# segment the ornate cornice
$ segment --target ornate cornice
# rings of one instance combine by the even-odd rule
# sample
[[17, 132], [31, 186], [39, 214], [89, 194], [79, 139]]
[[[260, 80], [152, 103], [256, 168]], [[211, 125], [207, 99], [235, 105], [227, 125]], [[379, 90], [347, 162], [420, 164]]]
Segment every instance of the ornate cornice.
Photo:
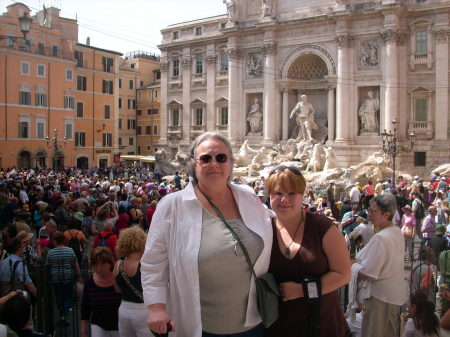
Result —
[[276, 47], [275, 43], [273, 42], [265, 42], [262, 48], [262, 53], [265, 55], [271, 54], [275, 51]]
[[208, 54], [210, 55], [206, 55], [206, 63], [209, 64], [215, 64], [217, 59], [217, 56], [214, 54]]
[[240, 48], [232, 47], [227, 49], [227, 53], [230, 59], [235, 59], [239, 58], [242, 53], [241, 49]]
[[443, 43], [448, 42], [448, 38], [449, 30], [447, 29], [439, 29], [441, 30], [433, 31], [433, 35], [434, 35], [436, 41], [439, 42]]
[[189, 56], [184, 56], [181, 60], [181, 62], [184, 67], [189, 66], [192, 64], [192, 58]]
[[345, 33], [347, 34], [340, 34], [335, 37], [335, 40], [338, 45], [339, 48], [346, 48], [351, 47], [353, 46], [354, 38], [354, 37], [349, 34]]
[[406, 36], [406, 32], [395, 29], [390, 28], [380, 32], [380, 37], [383, 42], [383, 43], [387, 44], [395, 42], [399, 44], [403, 44], [405, 42]]

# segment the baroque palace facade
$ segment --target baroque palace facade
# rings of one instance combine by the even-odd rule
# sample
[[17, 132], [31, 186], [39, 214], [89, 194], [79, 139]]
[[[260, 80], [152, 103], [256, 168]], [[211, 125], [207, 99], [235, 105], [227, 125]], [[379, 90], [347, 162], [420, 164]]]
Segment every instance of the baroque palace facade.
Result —
[[[89, 39], [83, 44], [78, 42], [78, 24], [76, 20], [60, 17], [60, 10], [54, 7], [46, 8], [31, 16], [30, 8], [22, 3], [13, 3], [0, 17], [0, 168], [17, 167], [21, 168], [40, 167], [60, 168], [76, 166], [80, 168], [112, 166], [120, 155], [138, 155], [140, 149], [136, 135], [138, 121], [137, 110], [137, 90], [147, 88], [148, 93], [159, 85], [159, 56], [139, 51], [123, 55], [116, 51], [102, 49], [91, 45]], [[25, 16], [31, 20], [25, 39], [19, 23]], [[151, 129], [159, 131], [159, 119], [153, 116]], [[151, 144], [155, 148], [158, 139], [152, 137]], [[147, 128], [148, 121], [142, 121], [142, 128]], [[151, 111], [159, 114], [158, 108]]]
[[[379, 1], [283, 0], [236, 0], [225, 1], [228, 14], [172, 25], [162, 30], [161, 57], [161, 134], [159, 145], [173, 155], [179, 151], [186, 152], [193, 138], [206, 131], [219, 131], [227, 135], [237, 150], [245, 140], [256, 148], [262, 146], [271, 147], [296, 137], [298, 127], [291, 113], [302, 95], [306, 95], [314, 110], [316, 129], [313, 135], [333, 147], [338, 166], [343, 167], [361, 162], [379, 149], [380, 137], [383, 130], [392, 130], [394, 119], [398, 120], [399, 142], [406, 141], [411, 130], [417, 135], [413, 151], [399, 156], [403, 167], [419, 172], [436, 164], [449, 161], [449, 19], [450, 5], [448, 1], [434, 0], [383, 0]], [[255, 105], [260, 108], [259, 122], [251, 124]]]

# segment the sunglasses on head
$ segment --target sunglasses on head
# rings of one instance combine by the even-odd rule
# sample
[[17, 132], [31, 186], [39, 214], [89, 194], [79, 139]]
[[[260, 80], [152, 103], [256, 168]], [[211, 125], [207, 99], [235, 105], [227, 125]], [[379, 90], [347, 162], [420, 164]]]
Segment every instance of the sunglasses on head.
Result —
[[202, 155], [197, 159], [195, 160], [200, 163], [198, 164], [205, 165], [211, 163], [212, 159], [214, 158], [217, 163], [222, 164], [226, 163], [228, 160], [228, 155], [223, 153], [219, 153], [214, 156], [207, 154]]
[[288, 170], [295, 174], [295, 175], [302, 176], [301, 172], [297, 169], [295, 167], [283, 166], [279, 166], [272, 170], [269, 175], [270, 176], [277, 173], [281, 172], [287, 169]]

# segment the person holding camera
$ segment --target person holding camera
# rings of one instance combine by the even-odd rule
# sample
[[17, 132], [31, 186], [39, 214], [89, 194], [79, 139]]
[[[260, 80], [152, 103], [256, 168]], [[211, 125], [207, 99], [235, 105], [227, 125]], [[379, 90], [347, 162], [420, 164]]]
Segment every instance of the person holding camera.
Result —
[[357, 221], [358, 216], [359, 212], [359, 208], [358, 204], [352, 204], [352, 210], [344, 214], [343, 219], [342, 217], [341, 225], [343, 233], [347, 235], [351, 233], [359, 224]]
[[9, 254], [9, 256], [2, 261], [0, 265], [0, 296], [4, 296], [13, 290], [25, 290], [35, 296], [36, 296], [36, 289], [29, 275], [28, 269], [21, 257], [24, 253], [24, 247], [21, 239], [16, 237], [9, 244], [6, 248]]

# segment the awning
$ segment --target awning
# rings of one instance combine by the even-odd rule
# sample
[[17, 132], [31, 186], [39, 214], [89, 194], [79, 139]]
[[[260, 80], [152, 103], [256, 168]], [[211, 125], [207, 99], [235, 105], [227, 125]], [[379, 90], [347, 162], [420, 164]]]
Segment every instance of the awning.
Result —
[[155, 157], [153, 156], [145, 156], [141, 158], [140, 159], [141, 162], [150, 163], [155, 163]]
[[138, 155], [121, 155], [120, 158], [121, 161], [138, 161], [144, 156]]

